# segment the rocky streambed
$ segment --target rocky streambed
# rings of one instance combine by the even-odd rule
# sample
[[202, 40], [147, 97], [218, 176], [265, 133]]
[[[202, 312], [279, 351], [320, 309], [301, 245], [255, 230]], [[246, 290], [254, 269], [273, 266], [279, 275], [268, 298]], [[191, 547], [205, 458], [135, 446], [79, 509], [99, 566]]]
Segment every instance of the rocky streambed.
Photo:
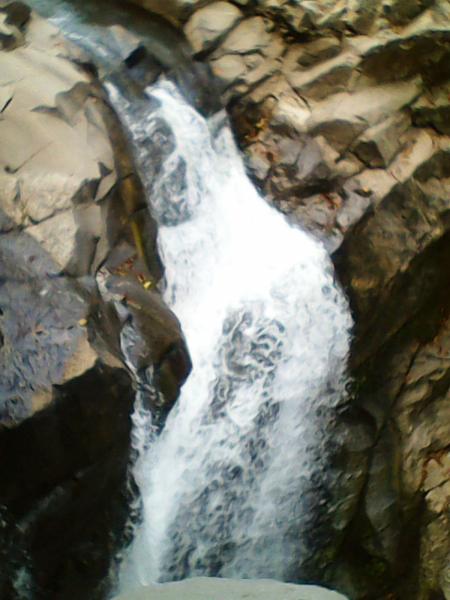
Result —
[[[265, 1], [195, 2], [147, 0], [137, 3], [167, 18], [171, 26], [141, 9], [122, 5], [119, 13], [84, 3], [89, 18], [100, 22], [100, 37], [116, 48], [115, 59], [93, 64], [84, 39], [76, 46], [64, 39], [59, 30], [18, 2], [0, 3], [0, 361], [1, 365], [0, 430], [0, 598], [105, 598], [108, 592], [108, 577], [118, 549], [126, 542], [130, 483], [127, 476], [134, 383], [121, 348], [121, 329], [131, 320], [140, 340], [136, 354], [127, 358], [140, 373], [151, 367], [168, 403], [153, 407], [163, 420], [189, 370], [189, 359], [177, 319], [163, 304], [155, 287], [163, 272], [156, 250], [156, 228], [148, 212], [127, 139], [100, 83], [106, 75], [122, 80], [133, 95], [165, 71], [176, 81], [195, 104], [210, 113], [223, 103], [229, 111], [251, 175], [267, 198], [292, 220], [324, 239], [354, 310], [355, 334], [350, 360], [354, 384], [350, 398], [330, 424], [334, 439], [333, 458], [326, 475], [327, 503], [315, 509], [304, 535], [315, 539], [317, 549], [298, 577], [330, 585], [356, 599], [437, 600], [449, 596], [449, 527], [450, 365], [449, 353], [450, 159], [449, 116], [450, 8], [447, 1], [302, 2]], [[49, 17], [56, 4], [36, 2]]]

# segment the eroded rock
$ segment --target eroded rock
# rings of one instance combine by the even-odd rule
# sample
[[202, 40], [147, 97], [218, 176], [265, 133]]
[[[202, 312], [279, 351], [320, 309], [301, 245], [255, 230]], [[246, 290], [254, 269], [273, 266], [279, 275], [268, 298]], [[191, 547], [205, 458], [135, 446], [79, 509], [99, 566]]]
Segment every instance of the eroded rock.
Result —
[[[124, 298], [128, 304], [126, 322], [144, 342], [136, 369], [153, 371], [159, 412], [167, 413], [189, 371], [189, 358], [178, 321], [159, 298], [155, 284], [162, 272], [156, 249], [156, 230], [147, 209], [143, 215], [144, 199], [123, 132], [97, 81], [68, 58], [74, 53], [56, 29], [22, 7], [18, 2], [0, 9], [0, 16], [8, 15], [2, 26], [21, 30], [15, 46], [0, 54], [1, 113], [0, 118], [0, 356], [0, 452], [1, 456], [0, 597], [10, 600], [20, 597], [59, 598], [104, 598], [108, 591], [108, 576], [116, 551], [126, 542], [128, 511], [128, 470], [132, 410], [135, 394], [134, 375], [128, 366], [134, 359], [123, 354]], [[114, 275], [121, 290], [117, 302], [104, 298], [98, 286], [99, 266], [109, 267], [121, 246], [126, 247], [125, 268]]]

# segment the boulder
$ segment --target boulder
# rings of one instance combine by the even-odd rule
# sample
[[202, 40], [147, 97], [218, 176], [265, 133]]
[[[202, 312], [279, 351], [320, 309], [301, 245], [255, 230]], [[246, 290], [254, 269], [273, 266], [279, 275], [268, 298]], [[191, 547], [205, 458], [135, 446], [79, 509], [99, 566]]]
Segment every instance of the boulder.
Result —
[[183, 600], [206, 600], [212, 597], [216, 600], [278, 600], [282, 598], [286, 600], [345, 600], [344, 596], [335, 592], [314, 586], [289, 584], [277, 582], [272, 580], [237, 580], [201, 577], [177, 582], [147, 586], [132, 592], [121, 595], [115, 600], [163, 600], [167, 600], [183, 598]]

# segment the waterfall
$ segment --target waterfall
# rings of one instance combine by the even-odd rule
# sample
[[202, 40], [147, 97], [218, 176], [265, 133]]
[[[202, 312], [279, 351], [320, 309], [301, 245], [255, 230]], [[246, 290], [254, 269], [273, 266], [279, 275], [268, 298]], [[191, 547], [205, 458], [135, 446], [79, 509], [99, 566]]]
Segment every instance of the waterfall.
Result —
[[[224, 114], [206, 120], [184, 101], [172, 84], [163, 81], [147, 89], [144, 101], [130, 103], [110, 84], [110, 98], [130, 133], [152, 212], [159, 224], [159, 247], [165, 267], [165, 300], [181, 321], [193, 362], [193, 370], [160, 435], [155, 438], [146, 419], [135, 420], [134, 440], [141, 453], [133, 472], [142, 496], [143, 517], [122, 566], [121, 588], [197, 575], [285, 578], [299, 557], [302, 517], [308, 509], [301, 500], [309, 480], [322, 470], [321, 451], [326, 435], [326, 416], [343, 396], [351, 319], [345, 298], [334, 281], [332, 264], [322, 245], [300, 229], [289, 226], [284, 217], [262, 200], [248, 179]], [[150, 432], [152, 443], [145, 443]]]

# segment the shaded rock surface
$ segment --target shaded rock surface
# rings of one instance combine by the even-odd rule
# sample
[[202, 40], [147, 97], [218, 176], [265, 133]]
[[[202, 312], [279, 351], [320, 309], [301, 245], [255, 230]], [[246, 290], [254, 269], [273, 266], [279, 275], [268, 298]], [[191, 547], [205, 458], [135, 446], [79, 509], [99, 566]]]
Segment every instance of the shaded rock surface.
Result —
[[238, 580], [211, 578], [194, 578], [178, 582], [148, 586], [120, 596], [115, 600], [172, 600], [177, 600], [181, 598], [185, 600], [209, 600], [213, 597], [216, 600], [281, 600], [340, 600], [345, 600], [344, 596], [335, 592], [314, 586], [304, 586], [282, 583], [272, 580]]
[[[155, 286], [162, 273], [156, 250], [156, 233], [119, 124], [101, 89], [89, 72], [80, 68], [80, 52], [66, 43], [56, 29], [26, 9], [22, 3], [0, 4], [0, 28], [9, 41], [0, 53], [0, 407], [0, 597], [5, 600], [20, 598], [105, 598], [110, 583], [108, 577], [115, 554], [126, 541], [130, 487], [127, 472], [130, 455], [131, 414], [135, 395], [133, 371], [151, 372], [155, 386], [167, 396], [158, 395], [159, 405], [152, 407], [163, 415], [176, 399], [178, 389], [190, 369], [189, 357], [177, 319], [162, 303]], [[139, 352], [122, 354], [122, 331], [125, 324], [133, 329]]]

